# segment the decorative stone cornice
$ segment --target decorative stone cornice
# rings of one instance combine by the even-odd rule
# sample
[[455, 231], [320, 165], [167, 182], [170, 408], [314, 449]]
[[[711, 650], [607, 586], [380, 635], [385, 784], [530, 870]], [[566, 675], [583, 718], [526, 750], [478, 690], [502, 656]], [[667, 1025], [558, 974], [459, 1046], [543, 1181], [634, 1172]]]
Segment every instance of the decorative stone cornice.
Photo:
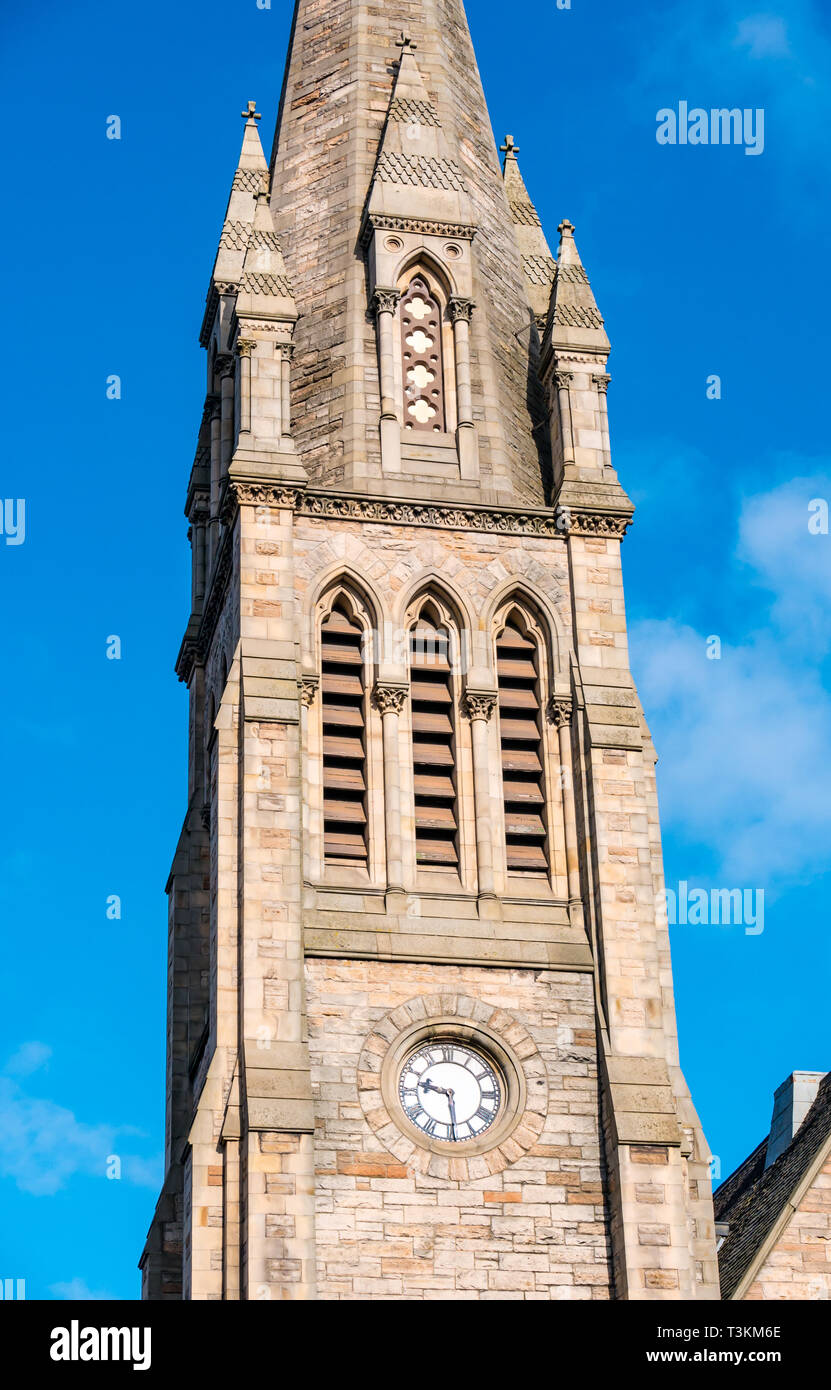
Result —
[[372, 213], [366, 215], [362, 229], [361, 238], [364, 247], [370, 242], [375, 231], [394, 231], [427, 235], [457, 240], [467, 240], [472, 241], [475, 237], [478, 229], [475, 225], [437, 221], [424, 218]]
[[302, 677], [298, 682], [298, 686], [301, 703], [305, 708], [310, 708], [315, 703], [320, 683], [320, 677], [316, 675]]
[[397, 288], [376, 287], [371, 298], [370, 305], [372, 312], [376, 315], [383, 312], [395, 313], [401, 297], [401, 292]]
[[462, 708], [464, 715], [472, 721], [479, 720], [489, 722], [497, 706], [498, 700], [498, 692], [492, 691], [477, 691], [467, 690], [464, 694], [462, 702]]
[[451, 321], [454, 325], [458, 320], [464, 320], [470, 323], [476, 306], [474, 301], [470, 299], [459, 297], [454, 297], [449, 299], [448, 304], [448, 309]]
[[547, 713], [549, 720], [557, 729], [570, 724], [573, 712], [573, 702], [571, 697], [563, 697], [553, 696], [549, 702]]
[[622, 539], [632, 523], [632, 514], [603, 511], [586, 510], [576, 507], [562, 506], [557, 509], [557, 529], [561, 535], [575, 535]]
[[557, 527], [555, 513], [549, 509], [531, 510], [479, 507], [463, 508], [447, 505], [376, 499], [371, 497], [306, 491], [299, 492], [298, 511], [303, 515], [320, 518], [424, 527], [429, 526], [446, 529], [547, 537], [556, 537], [562, 533]]
[[403, 685], [383, 684], [379, 683], [375, 687], [373, 694], [374, 704], [382, 715], [389, 713], [400, 715], [404, 708], [409, 692], [409, 686]]

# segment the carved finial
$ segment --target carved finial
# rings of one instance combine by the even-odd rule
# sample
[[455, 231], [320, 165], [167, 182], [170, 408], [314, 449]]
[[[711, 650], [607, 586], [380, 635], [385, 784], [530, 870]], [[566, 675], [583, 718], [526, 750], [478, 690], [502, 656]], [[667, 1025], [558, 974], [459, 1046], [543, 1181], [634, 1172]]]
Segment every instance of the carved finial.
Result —
[[249, 101], [247, 104], [247, 109], [241, 113], [242, 118], [249, 122], [256, 122], [261, 120], [261, 114], [256, 111], [256, 101]]
[[561, 237], [569, 235], [573, 236], [575, 229], [574, 225], [567, 218], [558, 226], [558, 231]]
[[399, 38], [396, 42], [396, 46], [402, 49], [402, 58], [405, 53], [414, 53], [417, 49], [417, 45], [412, 40], [409, 34], [404, 30], [402, 30]]
[[516, 158], [520, 151], [520, 147], [514, 143], [514, 138], [511, 134], [507, 134], [505, 138], [505, 142], [500, 148], [502, 153], [506, 154], [506, 158]]

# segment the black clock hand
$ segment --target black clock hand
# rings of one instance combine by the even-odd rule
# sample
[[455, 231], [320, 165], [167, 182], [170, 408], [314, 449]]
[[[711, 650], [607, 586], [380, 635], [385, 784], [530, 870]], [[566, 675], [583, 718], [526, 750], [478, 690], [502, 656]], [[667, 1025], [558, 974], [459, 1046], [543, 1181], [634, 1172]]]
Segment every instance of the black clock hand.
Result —
[[451, 1089], [448, 1093], [448, 1099], [450, 1115], [450, 1138], [454, 1140], [455, 1136], [456, 1119], [454, 1100], [454, 1093]]

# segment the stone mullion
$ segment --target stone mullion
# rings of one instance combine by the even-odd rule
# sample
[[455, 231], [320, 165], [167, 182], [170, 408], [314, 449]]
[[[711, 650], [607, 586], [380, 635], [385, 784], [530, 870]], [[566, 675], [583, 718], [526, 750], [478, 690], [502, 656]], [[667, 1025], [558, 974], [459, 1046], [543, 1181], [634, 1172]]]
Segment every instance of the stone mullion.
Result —
[[408, 686], [380, 684], [375, 687], [374, 700], [382, 718], [383, 740], [384, 788], [387, 888], [389, 894], [404, 893], [404, 875], [401, 808], [400, 718], [408, 693]]
[[464, 700], [465, 712], [471, 723], [476, 836], [478, 891], [481, 910], [491, 913], [496, 909], [493, 832], [493, 818], [490, 791], [490, 744], [489, 725], [499, 697], [496, 692], [479, 692], [467, 691]]
[[310, 885], [318, 880], [322, 872], [323, 842], [319, 826], [316, 830], [316, 798], [313, 803], [312, 788], [321, 784], [322, 751], [317, 738], [312, 740], [312, 711], [316, 704], [320, 683], [320, 676], [307, 676], [300, 679], [301, 751], [303, 831], [303, 885]]
[[554, 697], [550, 703], [549, 715], [557, 730], [560, 769], [561, 801], [566, 859], [569, 904], [572, 909], [579, 908], [581, 901], [581, 889], [579, 863], [579, 853], [571, 739], [572, 702], [570, 698]]

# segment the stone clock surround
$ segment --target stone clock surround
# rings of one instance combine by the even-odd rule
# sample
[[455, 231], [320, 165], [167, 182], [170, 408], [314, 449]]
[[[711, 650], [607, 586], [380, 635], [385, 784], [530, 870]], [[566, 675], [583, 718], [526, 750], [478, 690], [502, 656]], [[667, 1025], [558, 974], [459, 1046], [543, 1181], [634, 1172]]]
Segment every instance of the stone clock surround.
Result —
[[[548, 1106], [548, 1086], [544, 1062], [530, 1034], [510, 1014], [463, 995], [417, 996], [376, 1023], [361, 1052], [358, 1074], [359, 1096], [366, 1120], [382, 1144], [402, 1162], [412, 1164], [422, 1172], [439, 1177], [448, 1176], [451, 1167], [456, 1178], [484, 1177], [502, 1171], [534, 1145], [541, 1133]], [[502, 1107], [494, 1124], [479, 1139], [457, 1144], [417, 1134], [401, 1108], [398, 1096], [398, 1078], [405, 1059], [420, 1043], [454, 1037], [479, 1049], [498, 1070], [504, 1090]]]

